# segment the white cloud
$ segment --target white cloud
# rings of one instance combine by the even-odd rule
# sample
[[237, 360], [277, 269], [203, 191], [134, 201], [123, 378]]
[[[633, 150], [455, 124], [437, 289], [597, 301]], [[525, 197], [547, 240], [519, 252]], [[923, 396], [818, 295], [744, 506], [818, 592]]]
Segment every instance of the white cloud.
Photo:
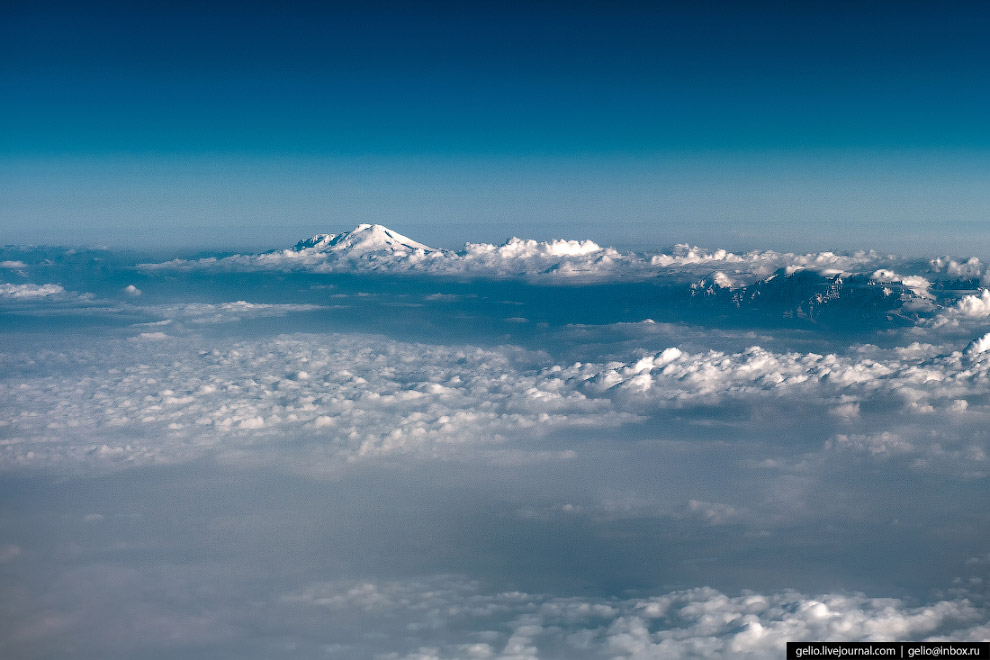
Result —
[[18, 284], [0, 283], [0, 299], [17, 300], [33, 300], [57, 297], [66, 293], [64, 288], [60, 285], [56, 284], [44, 284], [40, 285], [32, 284]]
[[971, 355], [985, 353], [990, 351], [990, 333], [988, 333], [975, 340], [967, 346], [966, 352]]
[[859, 417], [860, 413], [860, 407], [858, 403], [853, 402], [849, 403], [843, 403], [831, 409], [832, 414], [845, 419], [854, 419]]
[[876, 455], [890, 455], [911, 452], [914, 448], [910, 443], [906, 442], [897, 434], [889, 432], [882, 432], [877, 434], [867, 435], [852, 435], [838, 434], [826, 444], [827, 448], [835, 448], [841, 450], [849, 449], [867, 452]]
[[158, 341], [168, 339], [171, 337], [164, 332], [158, 331], [152, 332], [143, 332], [131, 339], [138, 341]]
[[565, 598], [519, 592], [487, 593], [475, 582], [441, 575], [433, 579], [405, 582], [315, 583], [281, 598], [284, 606], [324, 608], [337, 617], [363, 612], [367, 621], [396, 622], [408, 632], [403, 641], [421, 646], [381, 656], [400, 659], [486, 657], [501, 659], [555, 657], [603, 657], [639, 660], [726, 657], [756, 659], [781, 658], [788, 640], [871, 641], [949, 639], [960, 640], [982, 639], [988, 610], [964, 597], [912, 605], [894, 598], [873, 598], [860, 594], [824, 594], [811, 596], [792, 591], [765, 593], [744, 592], [734, 597], [710, 588], [687, 589], [644, 598], [624, 599]]
[[[9, 354], [3, 358], [10, 366], [0, 383], [6, 433], [18, 439], [0, 446], [0, 461], [8, 468], [24, 463], [107, 462], [119, 465], [182, 461], [210, 450], [242, 457], [272, 453], [279, 442], [289, 438], [299, 446], [282, 459], [306, 469], [375, 457], [412, 454], [427, 458], [493, 451], [508, 438], [518, 441], [565, 429], [606, 428], [694, 408], [715, 421], [726, 403], [747, 410], [755, 421], [769, 402], [778, 401], [806, 417], [814, 414], [869, 425], [875, 407], [899, 406], [899, 414], [880, 418], [899, 443], [846, 432], [825, 450], [854, 449], [880, 459], [915, 453], [919, 470], [958, 464], [974, 475], [987, 469], [990, 451], [985, 434], [969, 434], [965, 429], [985, 423], [986, 406], [971, 404], [990, 388], [990, 352], [874, 348], [849, 355], [774, 352], [754, 346], [736, 353], [713, 351], [693, 353], [673, 347], [624, 361], [531, 367], [518, 364], [516, 348], [488, 349], [410, 344], [367, 335], [296, 335], [220, 346], [205, 339], [156, 331], [141, 332], [130, 342], [108, 340], [96, 347], [59, 354]], [[533, 448], [532, 460], [567, 459], [567, 452]], [[494, 460], [528, 460], [515, 445]], [[189, 312], [193, 318], [214, 318], [216, 307]], [[932, 421], [910, 431], [921, 412], [933, 417]], [[18, 374], [18, 363], [31, 364], [32, 378]], [[79, 365], [70, 375], [61, 373], [65, 359]], [[234, 440], [241, 433], [258, 439], [246, 445]], [[258, 308], [234, 302], [236, 313]], [[932, 443], [930, 430], [943, 440]]]
[[896, 283], [902, 284], [920, 298], [929, 299], [933, 297], [930, 291], [932, 284], [929, 280], [919, 275], [914, 275], [902, 276], [888, 269], [880, 269], [871, 274], [871, 278], [879, 282]]
[[961, 298], [949, 311], [963, 317], [980, 318], [990, 317], [990, 290], [985, 289], [978, 295], [968, 295]]
[[966, 260], [956, 260], [950, 257], [932, 259], [930, 263], [932, 270], [937, 273], [944, 273], [951, 277], [960, 279], [977, 280], [981, 286], [990, 286], [990, 269], [984, 266], [979, 258], [973, 257]]
[[[882, 392], [899, 395], [908, 400], [915, 394], [938, 398], [981, 390], [987, 380], [986, 368], [990, 367], [990, 359], [976, 353], [967, 359], [958, 352], [925, 359], [912, 359], [900, 356], [896, 351], [876, 352], [876, 357], [841, 356], [836, 354], [799, 353], [777, 353], [755, 346], [737, 353], [714, 351], [691, 354], [672, 348], [629, 362], [615, 362], [606, 364], [576, 363], [567, 367], [556, 367], [546, 372], [547, 378], [560, 378], [580, 391], [622, 398], [627, 401], [650, 401], [663, 405], [682, 405], [688, 403], [718, 403], [728, 396], [775, 394], [781, 396], [814, 391], [823, 403], [838, 402], [837, 414], [854, 417], [859, 400]], [[855, 397], [854, 401], [842, 400], [843, 395]]]
[[964, 295], [947, 307], [934, 317], [923, 324], [930, 327], [937, 328], [947, 327], [964, 329], [984, 325], [990, 317], [990, 290], [984, 288], [980, 293], [971, 295]]
[[[534, 436], [569, 427], [607, 428], [638, 419], [636, 415], [617, 410], [606, 401], [568, 390], [534, 372], [513, 367], [514, 351], [418, 345], [359, 335], [290, 336], [268, 341], [238, 342], [223, 349], [156, 331], [140, 333], [128, 347], [113, 339], [95, 350], [81, 350], [69, 358], [83, 366], [84, 375], [66, 377], [59, 372], [65, 354], [22, 355], [23, 363], [50, 364], [52, 372], [36, 378], [15, 377], [0, 381], [0, 399], [5, 403], [7, 430], [20, 440], [0, 446], [1, 461], [9, 468], [23, 463], [72, 462], [124, 465], [182, 461], [210, 450], [266, 452], [289, 438], [299, 445], [283, 458], [303, 470], [314, 465], [413, 453], [432, 457], [458, 453], [461, 447], [496, 446], [507, 437]], [[258, 442], [242, 445], [235, 438], [253, 436]]]
[[280, 317], [292, 313], [326, 309], [324, 306], [312, 304], [272, 303], [253, 303], [241, 300], [232, 302], [218, 303], [189, 303], [170, 305], [142, 306], [141, 310], [155, 314], [170, 320], [179, 320], [197, 324], [208, 324], [236, 322], [246, 318]]

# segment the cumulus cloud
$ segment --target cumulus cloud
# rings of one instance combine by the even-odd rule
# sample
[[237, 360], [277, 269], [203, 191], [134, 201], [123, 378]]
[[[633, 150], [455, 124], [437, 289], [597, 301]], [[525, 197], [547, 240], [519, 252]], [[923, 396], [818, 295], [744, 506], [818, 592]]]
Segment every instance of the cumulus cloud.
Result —
[[[935, 353], [922, 346], [845, 355], [770, 351], [756, 346], [734, 353], [711, 351], [692, 353], [673, 347], [624, 361], [531, 367], [516, 362], [518, 350], [412, 344], [366, 335], [293, 335], [220, 347], [204, 339], [151, 330], [136, 334], [129, 343], [110, 339], [98, 350], [6, 355], [7, 375], [0, 383], [7, 432], [18, 439], [0, 447], [5, 466], [56, 461], [106, 461], [122, 465], [183, 460], [207, 450], [265, 451], [283, 438], [295, 438], [302, 445], [291, 455], [301, 463], [337, 462], [392, 455], [444, 456], [564, 429], [607, 428], [686, 410], [711, 410], [702, 415], [717, 418], [722, 405], [748, 406], [754, 419], [768, 402], [779, 401], [802, 411], [862, 423], [873, 407], [900, 406], [899, 424], [921, 413], [953, 416], [950, 428], [936, 427], [944, 442], [932, 443], [920, 430], [901, 437], [839, 435], [826, 449], [859, 451], [881, 458], [915, 451], [922, 458], [965, 463], [969, 469], [986, 464], [990, 451], [985, 434], [966, 434], [966, 419], [980, 425], [987, 413], [985, 405], [969, 405], [990, 388], [990, 351]], [[193, 307], [192, 318], [214, 319], [215, 306]], [[32, 364], [32, 378], [18, 376], [17, 364]], [[231, 440], [241, 434], [259, 440], [246, 446]], [[66, 362], [77, 364], [74, 377], [61, 374]], [[258, 308], [234, 302], [235, 313]]]
[[[616, 410], [605, 400], [592, 398], [543, 378], [538, 372], [517, 370], [513, 364], [512, 351], [408, 344], [378, 337], [342, 335], [284, 337], [269, 341], [239, 342], [226, 348], [190, 347], [188, 337], [176, 338], [159, 331], [139, 333], [129, 347], [112, 341], [98, 351], [21, 355], [12, 362], [50, 365], [51, 371], [44, 377], [7, 379], [0, 386], [0, 399], [9, 404], [8, 430], [18, 438], [0, 448], [5, 466], [55, 461], [108, 462], [122, 465], [182, 461], [210, 448], [244, 448], [234, 437], [254, 437], [272, 447], [289, 436], [308, 440], [289, 460], [336, 462], [393, 454], [419, 453], [429, 456], [455, 452], [460, 445], [498, 445], [506, 436], [538, 434], [568, 427], [606, 428], [637, 419], [636, 415]], [[58, 373], [67, 361], [79, 365], [85, 374], [70, 380]]]
[[62, 286], [57, 284], [18, 284], [0, 283], [0, 299], [13, 300], [34, 300], [58, 297], [63, 296], [66, 292]]
[[652, 255], [649, 260], [651, 265], [667, 269], [676, 269], [701, 266], [718, 271], [745, 274], [752, 278], [766, 277], [782, 269], [789, 274], [802, 269], [817, 271], [825, 275], [834, 275], [853, 272], [863, 272], [870, 267], [891, 259], [872, 251], [858, 251], [846, 256], [829, 251], [817, 253], [799, 254], [754, 250], [739, 255], [722, 249], [708, 250], [686, 244], [679, 244], [668, 254]]
[[990, 290], [985, 289], [978, 295], [967, 295], [962, 298], [948, 311], [962, 317], [981, 318], [990, 317]]
[[478, 583], [450, 576], [439, 576], [427, 580], [359, 583], [335, 582], [314, 583], [282, 597], [284, 606], [318, 608], [349, 619], [358, 611], [370, 621], [403, 626], [405, 642], [419, 647], [392, 651], [383, 657], [411, 660], [415, 658], [590, 658], [603, 657], [639, 660], [658, 658], [688, 659], [722, 657], [759, 659], [780, 657], [788, 640], [868, 641], [957, 639], [978, 641], [984, 633], [981, 624], [990, 613], [983, 604], [962, 598], [913, 605], [894, 598], [872, 598], [858, 593], [809, 595], [793, 591], [731, 595], [709, 588], [694, 588], [634, 599], [559, 597], [521, 592], [489, 593]]
[[933, 357], [918, 358], [901, 351], [875, 351], [875, 356], [804, 353], [778, 353], [754, 346], [737, 353], [714, 351], [690, 354], [673, 347], [629, 362], [583, 363], [553, 367], [543, 372], [547, 378], [560, 380], [580, 391], [613, 397], [632, 403], [652, 402], [659, 405], [674, 406], [697, 403], [718, 404], [729, 396], [814, 394], [824, 403], [836, 402], [836, 413], [842, 416], [856, 416], [858, 401], [881, 393], [895, 395], [911, 403], [919, 398], [941, 400], [984, 391], [989, 383], [990, 357], [978, 352], [962, 353], [957, 351]]
[[990, 351], [990, 333], [988, 333], [975, 340], [970, 344], [968, 345], [966, 350], [967, 354], [974, 355], [985, 353]]
[[948, 257], [933, 258], [930, 263], [932, 271], [953, 278], [976, 281], [981, 286], [990, 286], [990, 271], [976, 256], [965, 260], [959, 260]]
[[0, 304], [6, 305], [13, 310], [42, 313], [50, 308], [57, 307], [61, 310], [66, 311], [72, 310], [89, 312], [93, 310], [93, 304], [98, 302], [91, 293], [68, 290], [58, 283], [36, 284], [32, 283], [16, 284], [0, 282]]
[[964, 295], [953, 301], [932, 318], [922, 322], [921, 326], [946, 330], [957, 329], [966, 330], [985, 325], [990, 317], [990, 290], [984, 289], [977, 293]]
[[925, 299], [929, 299], [933, 297], [930, 291], [932, 284], [928, 279], [919, 275], [913, 275], [903, 276], [887, 269], [879, 269], [873, 273], [871, 277], [878, 282], [901, 283], [918, 297]]

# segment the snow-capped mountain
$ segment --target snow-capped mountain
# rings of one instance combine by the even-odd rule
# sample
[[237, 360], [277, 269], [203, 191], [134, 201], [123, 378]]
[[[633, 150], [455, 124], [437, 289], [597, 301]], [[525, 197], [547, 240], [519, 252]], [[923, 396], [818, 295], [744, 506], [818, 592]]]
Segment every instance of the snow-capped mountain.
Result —
[[434, 249], [379, 224], [359, 224], [355, 229], [337, 234], [318, 234], [308, 239], [299, 242], [293, 249], [297, 251], [330, 252], [347, 252], [354, 255], [375, 251], [398, 253], [420, 250], [428, 252]]

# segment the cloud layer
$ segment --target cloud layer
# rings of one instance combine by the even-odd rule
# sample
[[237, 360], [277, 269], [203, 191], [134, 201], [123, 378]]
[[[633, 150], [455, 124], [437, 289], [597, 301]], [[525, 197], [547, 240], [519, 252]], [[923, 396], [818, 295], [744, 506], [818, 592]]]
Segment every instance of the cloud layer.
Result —
[[[14, 413], [5, 419], [4, 463], [9, 467], [18, 464], [57, 461], [110, 461], [117, 464], [182, 461], [211, 447], [248, 453], [258, 443], [269, 446], [292, 436], [309, 438], [316, 460], [345, 461], [363, 457], [414, 452], [430, 455], [464, 444], [499, 443], [506, 435], [577, 426], [608, 427], [635, 419], [634, 415], [615, 410], [605, 400], [589, 398], [578, 391], [559, 390], [537, 372], [520, 372], [512, 366], [512, 352], [407, 344], [372, 336], [292, 336], [257, 342], [238, 342], [228, 348], [190, 348], [188, 338], [175, 338], [160, 330], [137, 333], [129, 342], [114, 341], [94, 351], [7, 355], [4, 363], [13, 371], [35, 370], [45, 374], [34, 378], [15, 378], [4, 381], [0, 396]], [[309, 460], [304, 452], [296, 458], [302, 463]]]
[[675, 279], [701, 277], [716, 273], [723, 284], [750, 283], [784, 269], [788, 274], [803, 268], [833, 276], [847, 272], [869, 273], [892, 259], [873, 252], [859, 252], [849, 255], [826, 252], [802, 255], [769, 251], [753, 251], [738, 255], [724, 250], [709, 251], [686, 245], [677, 245], [671, 253], [650, 254], [624, 253], [588, 240], [554, 240], [544, 242], [513, 237], [501, 245], [469, 242], [459, 251], [431, 248], [379, 225], [360, 225], [353, 230], [339, 234], [321, 234], [299, 243], [293, 248], [256, 254], [202, 259], [191, 261], [179, 259], [159, 264], [146, 264], [141, 267], [146, 271], [174, 270], [273, 271], [418, 273], [449, 276], [546, 278], [551, 280], [578, 281], [613, 279], [644, 279], [662, 276]]
[[[982, 640], [990, 633], [985, 604], [964, 597], [911, 605], [896, 599], [867, 597], [861, 594], [827, 594], [811, 596], [792, 591], [730, 596], [710, 588], [689, 589], [646, 598], [620, 599], [563, 598], [517, 592], [483, 593], [475, 583], [446, 576], [423, 582], [315, 583], [283, 597], [284, 605], [321, 608], [332, 617], [367, 617], [382, 621], [400, 621], [426, 644], [413, 651], [386, 656], [405, 660], [469, 658], [488, 659], [608, 658], [638, 660], [661, 658], [689, 659], [724, 657], [757, 659], [781, 657], [787, 641], [810, 640], [853, 641], [926, 640]], [[333, 649], [341, 658], [356, 648]]]
[[[449, 347], [401, 342], [371, 335], [292, 335], [220, 346], [199, 336], [171, 336], [168, 325], [155, 324], [125, 340], [110, 340], [89, 349], [5, 354], [0, 397], [9, 413], [3, 421], [3, 462], [6, 467], [64, 461], [103, 462], [120, 465], [183, 461], [209, 450], [265, 454], [289, 437], [301, 444], [292, 453], [301, 461], [338, 463], [391, 455], [444, 456], [568, 429], [612, 428], [653, 417], [688, 416], [718, 420], [725, 405], [736, 410], [736, 425], [756, 425], [768, 406], [823, 420], [839, 434], [820, 439], [825, 450], [860, 452], [878, 459], [910, 456], [919, 469], [941, 464], [964, 466], [967, 474], [985, 473], [990, 455], [987, 433], [971, 431], [987, 421], [990, 385], [990, 338], [972, 342], [967, 349], [942, 353], [936, 346], [917, 344], [901, 349], [863, 348], [849, 355], [769, 351], [755, 346], [733, 354], [715, 350], [693, 354], [674, 347], [623, 362], [530, 366], [546, 359], [510, 348]], [[236, 303], [221, 306], [195, 305], [173, 309], [194, 322], [216, 323], [224, 314], [285, 313], [283, 307]]]

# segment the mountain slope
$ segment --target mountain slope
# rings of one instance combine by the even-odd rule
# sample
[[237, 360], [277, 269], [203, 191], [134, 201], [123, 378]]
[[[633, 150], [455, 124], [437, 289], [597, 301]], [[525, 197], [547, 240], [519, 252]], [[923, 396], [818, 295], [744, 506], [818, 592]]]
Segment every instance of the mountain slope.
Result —
[[318, 234], [308, 239], [299, 242], [293, 249], [297, 251], [332, 252], [345, 252], [355, 255], [377, 251], [399, 253], [421, 250], [427, 252], [434, 250], [427, 246], [379, 224], [359, 224], [355, 229], [338, 234]]

